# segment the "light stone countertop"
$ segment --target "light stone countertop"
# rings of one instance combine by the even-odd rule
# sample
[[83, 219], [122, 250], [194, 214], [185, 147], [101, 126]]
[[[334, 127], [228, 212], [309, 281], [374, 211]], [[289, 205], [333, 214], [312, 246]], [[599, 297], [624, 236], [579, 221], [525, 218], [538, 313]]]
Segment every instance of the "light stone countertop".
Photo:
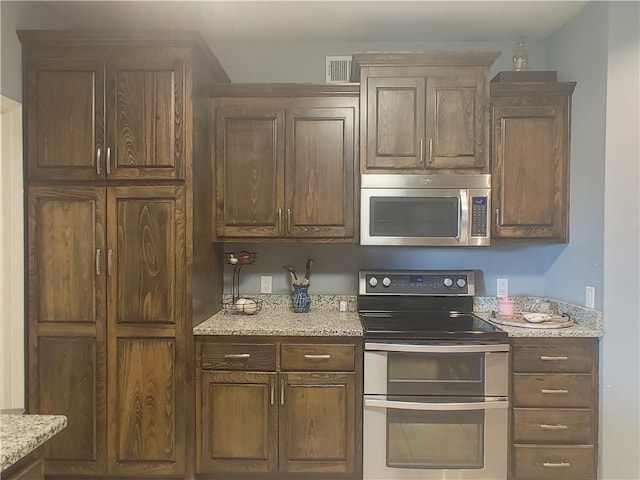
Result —
[[4, 471], [35, 450], [62, 430], [67, 427], [67, 417], [60, 415], [26, 415], [0, 414], [0, 471]]
[[197, 335], [241, 335], [276, 336], [363, 336], [363, 330], [357, 312], [340, 312], [336, 310], [312, 310], [307, 313], [295, 313], [291, 310], [281, 309], [275, 309], [263, 306], [262, 310], [253, 315], [236, 315], [219, 312], [194, 328], [193, 333]]

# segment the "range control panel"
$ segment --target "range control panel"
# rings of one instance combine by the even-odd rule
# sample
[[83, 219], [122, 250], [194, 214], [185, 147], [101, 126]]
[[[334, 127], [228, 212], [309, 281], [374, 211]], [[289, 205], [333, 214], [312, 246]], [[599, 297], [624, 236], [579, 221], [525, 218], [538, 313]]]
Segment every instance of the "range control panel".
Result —
[[470, 296], [475, 295], [475, 279], [473, 271], [361, 271], [359, 277], [359, 295], [441, 295]]

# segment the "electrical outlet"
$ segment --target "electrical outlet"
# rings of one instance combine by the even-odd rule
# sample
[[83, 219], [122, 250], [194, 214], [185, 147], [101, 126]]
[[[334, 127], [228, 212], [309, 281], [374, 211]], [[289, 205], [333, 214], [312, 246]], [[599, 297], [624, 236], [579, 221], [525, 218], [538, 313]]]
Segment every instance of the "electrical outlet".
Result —
[[265, 293], [269, 294], [272, 293], [272, 276], [261, 276], [260, 291], [260, 293]]
[[595, 308], [595, 288], [591, 286], [586, 286], [585, 289], [585, 306], [592, 309]]
[[498, 297], [505, 296], [503, 297], [508, 297], [508, 279], [506, 278], [498, 278], [497, 281], [497, 295]]

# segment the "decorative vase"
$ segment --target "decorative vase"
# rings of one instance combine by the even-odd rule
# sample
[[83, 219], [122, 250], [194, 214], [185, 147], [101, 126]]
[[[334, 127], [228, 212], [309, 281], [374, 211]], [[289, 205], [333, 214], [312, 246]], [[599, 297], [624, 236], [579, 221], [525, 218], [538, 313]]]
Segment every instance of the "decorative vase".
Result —
[[308, 291], [310, 285], [293, 285], [294, 291], [292, 295], [292, 305], [294, 313], [304, 313], [309, 312], [311, 300]]

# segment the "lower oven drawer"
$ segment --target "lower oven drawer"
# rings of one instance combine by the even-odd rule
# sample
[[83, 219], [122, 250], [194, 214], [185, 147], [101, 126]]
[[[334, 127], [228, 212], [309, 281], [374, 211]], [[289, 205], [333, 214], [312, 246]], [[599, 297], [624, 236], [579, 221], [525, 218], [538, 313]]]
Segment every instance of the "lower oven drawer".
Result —
[[514, 474], [515, 480], [595, 480], [595, 463], [593, 446], [563, 446], [559, 445], [549, 446], [532, 446], [516, 445], [514, 457]]
[[508, 400], [504, 398], [463, 398], [451, 399], [449, 403], [442, 399], [421, 397], [395, 397], [364, 395], [363, 437], [363, 480], [507, 480]]
[[513, 414], [513, 442], [518, 443], [559, 443], [590, 444], [593, 440], [594, 428], [593, 415], [590, 409], [543, 409], [515, 408]]

